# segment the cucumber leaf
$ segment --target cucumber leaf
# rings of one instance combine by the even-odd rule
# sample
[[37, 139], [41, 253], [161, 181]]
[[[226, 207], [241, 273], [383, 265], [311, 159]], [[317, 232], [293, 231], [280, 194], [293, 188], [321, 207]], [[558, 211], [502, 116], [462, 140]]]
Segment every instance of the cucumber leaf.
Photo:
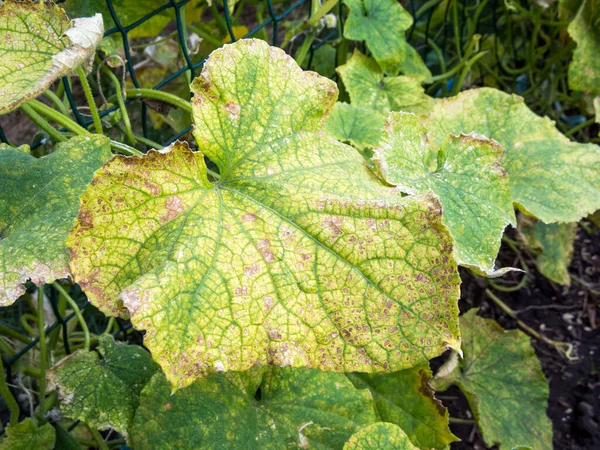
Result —
[[596, 0], [584, 0], [581, 5], [575, 17], [568, 26], [568, 33], [577, 44], [573, 54], [573, 58], [569, 66], [568, 79], [569, 87], [574, 90], [589, 92], [600, 96], [600, 1]]
[[70, 21], [62, 9], [51, 2], [43, 1], [37, 2], [27, 1], [6, 0], [0, 4], [0, 75], [0, 114], [4, 114], [16, 108], [22, 103], [34, 98], [46, 89], [58, 78], [74, 73], [76, 69], [93, 57], [96, 47], [102, 39], [104, 30], [101, 15], [97, 14], [92, 17], [77, 19]]
[[600, 146], [572, 142], [558, 131], [551, 120], [537, 116], [525, 104], [522, 98], [489, 88], [482, 88], [463, 92], [455, 97], [439, 101], [428, 115], [421, 120], [433, 136], [435, 142], [440, 143], [449, 134], [469, 133], [474, 132], [495, 140], [503, 146], [506, 152], [504, 166], [509, 175], [512, 200], [523, 210], [547, 223], [560, 222], [574, 222], [600, 208]]
[[111, 157], [109, 138], [99, 135], [90, 135], [83, 137], [77, 137], [56, 146], [55, 153], [41, 158], [30, 156], [22, 147], [18, 149], [0, 145], [0, 252], [0, 306], [6, 306], [12, 303], [25, 292], [25, 283], [29, 280], [38, 285], [70, 276], [69, 258], [65, 240], [79, 209], [79, 198], [92, 178], [93, 172]]
[[93, 303], [108, 314], [120, 314], [126, 307], [136, 328], [147, 330], [144, 341], [176, 390], [214, 372], [249, 369], [253, 365], [307, 366], [329, 371], [391, 371], [411, 367], [460, 344], [456, 325], [458, 280], [450, 236], [441, 225], [441, 207], [432, 194], [402, 198], [397, 190], [383, 185], [356, 151], [320, 131], [337, 97], [335, 83], [312, 72], [304, 72], [283, 51], [256, 40], [242, 40], [214, 52], [193, 84], [194, 134], [199, 147], [218, 167], [221, 179], [209, 182], [203, 155], [182, 143], [138, 157], [117, 156], [99, 171], [82, 199], [78, 220], [68, 239], [74, 275]]
[[435, 379], [434, 386], [457, 385], [465, 395], [476, 419], [485, 442], [490, 446], [499, 445], [500, 450], [519, 448], [529, 448], [537, 450], [552, 449], [552, 425], [546, 413], [549, 388], [528, 336], [518, 330], [504, 331], [495, 321], [477, 316], [477, 309], [472, 309], [460, 318], [463, 358], [445, 377]]
[[357, 107], [346, 103], [336, 102], [332, 112], [324, 127], [324, 131], [332, 136], [339, 141], [349, 143], [356, 148], [360, 150], [364, 150], [376, 146], [379, 141], [381, 134], [381, 130], [386, 120], [385, 116], [369, 109]]
[[240, 373], [217, 374], [197, 381], [171, 395], [171, 386], [162, 373], [157, 373], [142, 392], [139, 408], [136, 413], [131, 438], [131, 445], [136, 449], [175, 449], [186, 448], [219, 449], [225, 448], [262, 449], [304, 448], [327, 449], [340, 449], [353, 433], [377, 420], [371, 395], [367, 391], [355, 389], [350, 381], [342, 374], [327, 373], [309, 369], [274, 368], [269, 369], [263, 367]]
[[31, 418], [27, 418], [15, 426], [7, 426], [6, 431], [6, 438], [0, 444], [0, 449], [9, 450], [49, 450], [54, 448], [55, 438], [56, 434], [54, 429], [51, 425], [47, 423], [39, 427], [34, 422]]
[[439, 196], [443, 209], [443, 222], [454, 238], [455, 244], [455, 257], [458, 263], [474, 269], [490, 276], [498, 276], [508, 269], [495, 270], [494, 265], [504, 229], [510, 223], [516, 224], [510, 193], [509, 180], [501, 164], [505, 150], [495, 141], [476, 135], [447, 136], [439, 145], [428, 140], [427, 130], [416, 116], [406, 113], [391, 113], [384, 128], [382, 139], [374, 151], [374, 162], [387, 183], [397, 186], [403, 192], [411, 194], [432, 191]]
[[393, 424], [380, 422], [382, 423], [376, 423], [364, 428], [352, 436], [344, 446], [342, 450], [383, 450], [387, 449], [404, 450], [418, 450], [418, 447], [413, 446], [407, 436], [399, 426]]
[[143, 388], [159, 369], [157, 364], [153, 361], [149, 353], [139, 346], [116, 343], [110, 334], [99, 337], [99, 347], [94, 351], [80, 350], [66, 357], [56, 364], [47, 374], [48, 390], [58, 390], [62, 414], [70, 418], [80, 420], [99, 430], [113, 429], [126, 436], [132, 423], [135, 411], [139, 405], [139, 396]]

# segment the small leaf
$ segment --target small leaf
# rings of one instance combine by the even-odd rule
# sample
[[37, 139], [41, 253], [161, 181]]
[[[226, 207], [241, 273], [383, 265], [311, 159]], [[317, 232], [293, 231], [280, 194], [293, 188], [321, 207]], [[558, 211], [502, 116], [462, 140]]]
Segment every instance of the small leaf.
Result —
[[504, 154], [503, 148], [495, 141], [476, 135], [447, 136], [439, 146], [429, 141], [426, 129], [416, 116], [406, 113], [391, 113], [384, 128], [382, 139], [374, 151], [374, 162], [387, 182], [398, 187], [401, 191], [410, 194], [432, 191], [439, 196], [443, 209], [443, 222], [455, 240], [455, 257], [458, 263], [474, 268], [490, 276], [497, 275], [494, 264], [504, 229], [508, 224], [516, 222], [511, 200], [508, 177], [501, 164]]
[[449, 134], [469, 133], [474, 132], [495, 140], [505, 148], [506, 154], [504, 166], [509, 174], [512, 200], [523, 210], [547, 223], [560, 222], [574, 222], [600, 208], [600, 147], [593, 144], [580, 144], [571, 141], [558, 131], [551, 120], [539, 117], [527, 108], [522, 98], [489, 88], [482, 88], [463, 92], [455, 97], [439, 101], [428, 115], [421, 120], [433, 136], [435, 142], [440, 143]]
[[52, 2], [42, 1], [38, 2], [28, 1], [5, 0], [0, 6], [0, 16], [4, 19], [0, 26], [0, 58], [3, 62], [0, 66], [0, 114], [6, 113], [16, 108], [22, 103], [34, 98], [51, 85], [56, 79], [72, 73], [93, 56], [96, 47], [101, 40], [104, 32], [101, 15], [97, 14], [92, 17], [77, 19], [71, 22], [62, 9]]
[[390, 371], [413, 366], [458, 345], [457, 322], [458, 277], [451, 255], [452, 240], [441, 224], [440, 203], [430, 194], [403, 199], [394, 188], [387, 187], [368, 169], [359, 153], [319, 131], [337, 96], [334, 82], [311, 72], [304, 73], [284, 52], [258, 40], [242, 40], [214, 52], [193, 84], [194, 95], [195, 136], [200, 149], [219, 167], [220, 181], [209, 183], [203, 156], [181, 143], [138, 157], [115, 157], [98, 173], [82, 200], [79, 218], [68, 239], [74, 275], [94, 304], [110, 315], [122, 312], [117, 297], [128, 310], [135, 328], [148, 330], [143, 340], [176, 389], [214, 372], [245, 369], [262, 364], [318, 368], [329, 371]]
[[577, 44], [573, 54], [573, 58], [569, 66], [568, 79], [569, 87], [574, 90], [589, 92], [590, 94], [600, 95], [600, 4], [599, 0], [583, 0], [577, 14], [568, 27], [568, 33]]
[[477, 309], [473, 309], [461, 316], [460, 321], [464, 359], [447, 376], [434, 380], [441, 385], [455, 384], [463, 391], [474, 414], [485, 442], [490, 446], [499, 445], [501, 450], [522, 447], [528, 447], [537, 450], [552, 449], [552, 425], [546, 414], [549, 389], [540, 365], [527, 336], [519, 330], [505, 331], [493, 320], [482, 318], [476, 315]]
[[568, 270], [573, 254], [573, 242], [576, 236], [577, 223], [564, 223], [546, 224], [539, 220], [535, 224], [529, 223], [524, 223], [521, 219], [519, 224], [527, 245], [533, 249], [540, 251], [536, 259], [536, 265], [538, 269], [547, 279], [566, 286], [572, 284]]
[[385, 422], [390, 422], [397, 425], [405, 432], [412, 443], [419, 448], [428, 449], [443, 449], [450, 443], [458, 440], [450, 431], [448, 427], [448, 412], [434, 396], [434, 392], [428, 384], [432, 374], [427, 363], [416, 367], [388, 374], [364, 374], [358, 373], [346, 374], [357, 388], [369, 389], [374, 398], [377, 412], [380, 419]]
[[47, 373], [48, 390], [58, 390], [61, 408], [64, 415], [70, 418], [80, 420], [97, 429], [104, 430], [111, 428], [126, 436], [139, 403], [139, 396], [143, 388], [159, 369], [148, 352], [138, 346], [116, 343], [110, 335], [104, 335], [99, 338], [99, 347], [94, 351], [80, 350], [66, 357], [59, 362]]
[[343, 374], [334, 374], [308, 369], [272, 368], [254, 368], [250, 372], [218, 374], [197, 381], [171, 395], [171, 388], [163, 373], [157, 373], [143, 391], [132, 429], [131, 444], [134, 449], [162, 449], [201, 448], [206, 450], [228, 448], [250, 449], [318, 448], [341, 449], [347, 439], [362, 427], [376, 421], [372, 398], [367, 391], [357, 390]]
[[34, 422], [31, 418], [27, 418], [15, 426], [7, 426], [6, 431], [6, 438], [0, 444], [0, 449], [7, 450], [49, 450], [54, 448], [55, 438], [55, 431], [53, 427], [47, 423], [39, 427]]
[[346, 103], [336, 102], [332, 112], [324, 127], [324, 131], [340, 141], [349, 143], [358, 149], [363, 150], [374, 147], [379, 141], [381, 134], [381, 130], [386, 120], [385, 116], [369, 109], [357, 107]]
[[406, 76], [385, 76], [375, 60], [355, 50], [350, 60], [345, 64], [336, 69], [340, 76], [354, 106], [373, 110], [380, 114], [386, 115], [391, 111], [404, 111], [425, 114], [433, 107], [433, 99], [425, 94], [419, 78]]
[[7, 306], [25, 292], [25, 284], [28, 279], [38, 285], [70, 276], [65, 240], [79, 209], [79, 197], [91, 180], [94, 172], [111, 156], [109, 139], [98, 134], [82, 137], [77, 137], [57, 146], [55, 152], [42, 158], [34, 158], [21, 149], [6, 147], [0, 148], [0, 178], [2, 182], [0, 201], [0, 306]]
[[352, 436], [344, 446], [342, 450], [384, 450], [388, 449], [403, 450], [418, 450], [418, 447], [413, 446], [407, 436], [401, 428], [394, 424], [379, 422], [364, 428]]
[[404, 32], [414, 23], [411, 15], [395, 0], [344, 0], [350, 11], [344, 27], [344, 37], [351, 40], [366, 41], [367, 46], [385, 73], [396, 75], [401, 72], [407, 75], [418, 75], [425, 79], [431, 78], [431, 73], [419, 56], [415, 49], [407, 43]]

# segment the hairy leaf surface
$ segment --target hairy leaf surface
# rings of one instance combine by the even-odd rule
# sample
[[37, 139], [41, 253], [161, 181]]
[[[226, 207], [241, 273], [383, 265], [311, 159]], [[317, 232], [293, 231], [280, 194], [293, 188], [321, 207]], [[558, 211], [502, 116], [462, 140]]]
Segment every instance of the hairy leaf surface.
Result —
[[217, 374], [201, 379], [171, 396], [171, 387], [162, 373], [156, 374], [142, 393], [132, 432], [132, 446], [137, 449], [172, 449], [191, 448], [214, 449], [230, 448], [257, 449], [309, 448], [320, 449], [341, 449], [350, 436], [361, 428], [376, 421], [372, 398], [368, 391], [355, 389], [343, 374], [326, 373], [311, 369], [263, 368], [240, 373]]
[[353, 106], [374, 110], [379, 114], [387, 115], [391, 111], [404, 111], [422, 114], [426, 113], [433, 107], [433, 99], [425, 94], [419, 78], [406, 76], [385, 76], [375, 60], [355, 50], [350, 60], [345, 64], [336, 69], [339, 74], [350, 97]]
[[104, 430], [111, 428], [126, 436], [133, 420], [135, 411], [139, 405], [139, 396], [143, 388], [159, 369], [148, 352], [138, 346], [116, 343], [110, 335], [99, 337], [99, 347], [94, 351], [80, 350], [68, 356], [55, 365], [48, 373], [48, 390], [58, 389], [62, 413], [67, 417], [83, 421], [97, 429]]
[[391, 423], [382, 423], [376, 423], [364, 428], [352, 436], [344, 446], [342, 450], [383, 450], [387, 449], [404, 450], [418, 450], [419, 447], [415, 447], [401, 428]]
[[506, 155], [504, 166], [509, 174], [512, 200], [524, 210], [547, 223], [576, 221], [600, 208], [600, 147], [593, 144], [580, 144], [571, 141], [558, 131], [550, 119], [540, 117], [527, 108], [522, 98], [489, 88], [482, 88], [464, 92], [453, 98], [441, 100], [422, 121], [439, 144], [449, 134], [469, 133], [474, 132], [498, 141], [505, 149]]
[[469, 266], [489, 275], [495, 275], [494, 263], [504, 229], [509, 223], [517, 224], [511, 200], [508, 176], [501, 165], [504, 149], [494, 141], [474, 134], [457, 136], [449, 135], [439, 144], [429, 141], [426, 129], [416, 116], [406, 113], [392, 113], [384, 127], [382, 139], [374, 151], [374, 162], [387, 182], [410, 194], [432, 191], [439, 196], [443, 209], [443, 222], [455, 240], [455, 257], [458, 263]]
[[344, 27], [344, 37], [352, 40], [365, 41], [374, 57], [385, 72], [392, 75], [396, 75], [401, 72], [407, 75], [418, 75], [426, 79], [431, 78], [431, 73], [415, 50], [406, 40], [404, 32], [414, 23], [411, 15], [395, 0], [344, 0], [350, 11]]
[[60, 7], [51, 2], [42, 1], [38, 2], [27, 1], [5, 0], [0, 6], [0, 88], [0, 115], [15, 109], [20, 104], [37, 96], [58, 78], [71, 73], [93, 56], [96, 47], [103, 37], [102, 15], [98, 14], [92, 17], [77, 19], [71, 22]]
[[57, 146], [55, 152], [42, 158], [34, 158], [24, 151], [6, 146], [0, 146], [0, 306], [9, 305], [25, 292], [25, 284], [28, 279], [38, 285], [70, 276], [65, 240], [77, 214], [79, 206], [79, 198], [92, 178], [93, 173], [111, 156], [109, 139], [99, 134], [74, 138]]
[[244, 370], [259, 364], [306, 366], [331, 371], [390, 371], [410, 367], [459, 344], [456, 314], [458, 283], [451, 238], [441, 225], [439, 201], [430, 194], [405, 199], [377, 179], [356, 151], [319, 131], [338, 94], [333, 82], [311, 72], [304, 73], [284, 52], [260, 41], [243, 40], [214, 52], [193, 84], [196, 141], [205, 154], [218, 165], [221, 176], [217, 183], [208, 182], [203, 155], [180, 143], [159, 152], [153, 150], [143, 157], [116, 157], [100, 171], [83, 197], [78, 221], [69, 238], [74, 275], [93, 303], [109, 314], [120, 313], [119, 296], [136, 327], [147, 330], [145, 342], [175, 388], [186, 386], [198, 377], [225, 370]]
[[568, 79], [570, 88], [576, 90], [588, 92], [596, 95], [600, 95], [600, 1], [596, 0], [583, 0], [577, 14], [568, 27], [568, 31], [570, 35], [577, 44], [572, 60], [569, 66]]
[[450, 431], [448, 427], [448, 410], [433, 396], [434, 392], [428, 385], [431, 375], [428, 364], [423, 364], [416, 367], [388, 374], [365, 374], [355, 373], [346, 375], [357, 388], [369, 389], [374, 398], [377, 412], [379, 417], [382, 421], [396, 424], [404, 431], [410, 440], [416, 447], [424, 449], [443, 449], [450, 443], [458, 440]]
[[504, 331], [495, 321], [477, 316], [477, 309], [473, 309], [460, 317], [464, 359], [446, 376], [435, 381], [441, 384], [456, 384], [464, 393], [475, 416], [484, 439], [489, 446], [498, 445], [501, 450], [525, 447], [537, 450], [552, 449], [552, 424], [546, 415], [547, 401], [549, 392], [548, 385], [532, 347], [528, 336], [518, 330]]
[[40, 427], [35, 424], [31, 418], [27, 418], [15, 426], [7, 426], [6, 431], [6, 438], [0, 444], [0, 449], [9, 450], [49, 450], [54, 448], [55, 438], [55, 431], [53, 427], [47, 423]]
[[341, 142], [348, 142], [358, 149], [362, 150], [375, 147], [379, 141], [381, 134], [381, 130], [386, 120], [386, 116], [370, 109], [357, 107], [351, 104], [336, 102], [332, 112], [324, 127], [324, 131], [326, 132]]
[[571, 281], [568, 269], [571, 263], [573, 252], [573, 243], [576, 236], [577, 223], [564, 223], [546, 224], [538, 220], [535, 224], [525, 224], [522, 229], [525, 239], [526, 244], [533, 249], [540, 251], [536, 259], [536, 265], [538, 269], [544, 276], [550, 280], [563, 285], [569, 286]]

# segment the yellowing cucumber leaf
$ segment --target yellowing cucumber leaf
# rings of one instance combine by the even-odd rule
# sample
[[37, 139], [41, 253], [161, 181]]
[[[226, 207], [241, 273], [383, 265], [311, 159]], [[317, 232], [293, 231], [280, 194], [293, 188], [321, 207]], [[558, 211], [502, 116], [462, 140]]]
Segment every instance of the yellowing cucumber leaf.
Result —
[[47, 423], [39, 427], [35, 424], [31, 418], [27, 418], [23, 421], [15, 426], [8, 425], [6, 429], [6, 438], [0, 442], [0, 449], [7, 450], [50, 450], [54, 448], [55, 438], [55, 431], [53, 427]]
[[391, 423], [376, 423], [364, 428], [352, 436], [344, 446], [342, 450], [384, 450], [388, 449], [403, 450], [418, 450], [418, 447], [413, 446], [407, 436], [401, 428]]
[[563, 285], [569, 286], [571, 281], [568, 269], [572, 259], [573, 253], [573, 242], [576, 236], [577, 223], [564, 223], [546, 224], [541, 221], [537, 221], [534, 225], [524, 218], [519, 224], [527, 245], [539, 253], [536, 259], [536, 265], [541, 274], [550, 280]]
[[109, 139], [98, 134], [82, 137], [77, 137], [58, 145], [55, 152], [42, 158], [34, 158], [20, 149], [5, 147], [0, 148], [0, 306], [9, 305], [25, 292], [25, 283], [29, 280], [38, 285], [70, 276], [68, 254], [65, 240], [76, 216], [79, 206], [79, 198], [92, 178], [93, 173], [111, 156]]
[[388, 374], [363, 374], [355, 373], [346, 375], [357, 388], [369, 389], [374, 398], [377, 412], [380, 419], [397, 425], [404, 431], [412, 443], [419, 448], [434, 449], [443, 449], [450, 443], [458, 440], [450, 431], [448, 427], [448, 412], [434, 396], [434, 392], [429, 386], [431, 374], [428, 364], [423, 364], [416, 367]]
[[27, 1], [5, 0], [0, 6], [0, 88], [0, 114], [6, 113], [38, 95], [47, 88], [58, 78], [72, 73], [93, 56], [96, 47], [102, 38], [104, 30], [100, 14], [87, 18], [77, 19], [71, 22], [60, 7], [51, 2], [42, 1], [38, 2]]
[[343, 374], [327, 373], [309, 369], [274, 368], [270, 369], [255, 368], [248, 372], [217, 374], [201, 379], [171, 396], [171, 387], [162, 373], [157, 373], [142, 392], [131, 435], [131, 446], [136, 449], [179, 449], [184, 448], [221, 449], [225, 448], [238, 449], [277, 450], [287, 448], [341, 449], [350, 436], [361, 428], [376, 421], [373, 401], [368, 391], [355, 389]]
[[375, 60], [355, 50], [350, 60], [345, 64], [336, 69], [339, 74], [350, 97], [352, 105], [373, 110], [380, 114], [386, 115], [391, 111], [404, 111], [422, 114], [426, 113], [433, 107], [433, 99], [426, 95], [419, 79], [414, 77], [404, 76], [385, 76]]
[[143, 388], [159, 369], [148, 352], [138, 346], [116, 343], [110, 335], [99, 337], [99, 347], [94, 351], [80, 350], [68, 356], [55, 365], [48, 373], [48, 390], [58, 389], [61, 411], [67, 417], [80, 420], [99, 430], [113, 429], [126, 436], [133, 420], [135, 411], [139, 405], [139, 396]]
[[415, 49], [406, 41], [404, 31], [411, 27], [413, 20], [411, 15], [395, 0], [344, 0], [350, 11], [344, 27], [344, 37], [353, 40], [365, 41], [375, 59], [386, 73], [396, 75], [401, 72], [407, 75], [418, 75], [426, 79], [431, 78], [431, 73], [419, 56]]
[[95, 305], [109, 314], [122, 313], [117, 297], [129, 311], [134, 327], [146, 330], [145, 342], [175, 388], [184, 387], [198, 377], [225, 370], [244, 370], [256, 365], [306, 366], [331, 371], [390, 371], [413, 366], [443, 352], [447, 346], [458, 347], [457, 311], [458, 281], [450, 237], [441, 224], [441, 207], [431, 194], [402, 199], [397, 190], [383, 185], [356, 151], [319, 131], [338, 94], [334, 82], [311, 72], [304, 73], [283, 51], [256, 40], [242, 40], [214, 52], [193, 84], [195, 135], [199, 147], [220, 168], [220, 181], [209, 183], [203, 156], [181, 143], [140, 157], [115, 157], [99, 172], [83, 197], [78, 221], [68, 239], [74, 275]]
[[345, 103], [336, 102], [332, 112], [323, 129], [326, 132], [339, 141], [349, 143], [358, 149], [362, 150], [374, 147], [379, 141], [381, 134], [381, 130], [386, 120], [384, 115], [372, 110], [358, 107]]
[[570, 89], [588, 92], [600, 96], [600, 1], [596, 0], [583, 0], [577, 14], [568, 27], [568, 31], [570, 35], [577, 44], [573, 54], [573, 58], [569, 66], [568, 80]]
[[495, 140], [505, 148], [506, 154], [504, 166], [509, 174], [512, 200], [522, 209], [547, 223], [576, 221], [600, 208], [600, 147], [593, 144], [581, 144], [573, 142], [560, 133], [549, 119], [540, 117], [528, 109], [522, 98], [489, 88], [481, 88], [464, 92], [455, 97], [439, 101], [422, 121], [438, 144], [449, 134], [469, 133], [474, 132]]
[[374, 152], [374, 161], [385, 181], [410, 194], [432, 191], [439, 196], [443, 209], [443, 222], [455, 240], [455, 257], [458, 263], [492, 276], [504, 273], [507, 269], [495, 271], [494, 264], [504, 229], [509, 223], [516, 224], [510, 193], [508, 177], [501, 165], [504, 149], [496, 142], [478, 135], [449, 135], [439, 145], [428, 140], [427, 130], [416, 116], [406, 113], [391, 113], [385, 125], [382, 138]]
[[482, 318], [476, 315], [477, 309], [473, 309], [461, 316], [460, 321], [464, 359], [442, 378], [435, 379], [435, 383], [444, 386], [455, 384], [463, 391], [474, 414], [485, 442], [490, 446], [499, 445], [501, 450], [525, 447], [537, 450], [552, 449], [552, 425], [546, 414], [548, 392], [548, 385], [528, 337], [519, 330], [505, 331], [493, 320]]

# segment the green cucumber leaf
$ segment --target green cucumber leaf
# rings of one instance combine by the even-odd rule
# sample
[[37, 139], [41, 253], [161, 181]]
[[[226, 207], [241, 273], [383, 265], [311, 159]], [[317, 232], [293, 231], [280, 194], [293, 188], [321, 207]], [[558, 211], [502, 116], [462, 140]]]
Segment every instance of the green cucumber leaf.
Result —
[[273, 368], [268, 370], [263, 367], [240, 373], [215, 374], [207, 378], [201, 379], [171, 395], [171, 386], [162, 373], [156, 374], [142, 392], [139, 408], [136, 413], [131, 436], [131, 445], [136, 449], [175, 449], [186, 448], [219, 449], [225, 448], [256, 449], [310, 448], [319, 449], [341, 449], [350, 436], [361, 428], [377, 421], [372, 398], [368, 391], [355, 389], [352, 384], [343, 374], [327, 373], [310, 369]]
[[195, 137], [200, 149], [220, 168], [220, 181], [209, 183], [203, 156], [181, 143], [138, 157], [117, 156], [99, 171], [82, 199], [79, 218], [68, 239], [74, 276], [93, 303], [107, 314], [120, 314], [126, 307], [136, 328], [147, 330], [144, 341], [176, 390], [212, 372], [249, 369], [253, 365], [268, 364], [317, 368], [329, 371], [392, 371], [410, 367], [459, 345], [457, 319], [458, 276], [452, 256], [452, 240], [441, 224], [441, 207], [432, 194], [404, 198], [373, 175], [358, 152], [319, 131], [336, 99], [336, 84], [314, 73], [302, 71], [283, 51], [256, 40], [242, 40], [214, 52], [193, 84]]
[[589, 92], [600, 96], [600, 1], [596, 0], [584, 0], [581, 5], [575, 17], [568, 26], [568, 33], [577, 44], [573, 54], [573, 58], [569, 66], [568, 79], [569, 87], [574, 90]]
[[56, 146], [55, 152], [42, 158], [34, 158], [24, 151], [24, 147], [17, 149], [6, 146], [0, 146], [0, 250], [0, 306], [6, 306], [12, 303], [25, 292], [25, 283], [29, 280], [38, 285], [70, 276], [69, 258], [65, 240], [79, 209], [79, 198], [92, 178], [93, 172], [111, 157], [109, 138], [99, 135], [89, 135], [84, 137], [77, 137]]
[[344, 27], [344, 37], [353, 40], [365, 41], [375, 59], [386, 73], [396, 75], [401, 72], [407, 75], [417, 75], [427, 80], [431, 78], [431, 73], [415, 50], [406, 40], [404, 32], [413, 24], [412, 16], [395, 0], [344, 0], [350, 11]]
[[364, 428], [353, 435], [344, 446], [343, 450], [411, 450], [418, 450], [418, 447], [415, 447], [401, 428], [396, 425], [389, 423], [379, 422]]
[[504, 331], [495, 321], [477, 316], [477, 309], [472, 309], [460, 318], [463, 358], [445, 377], [434, 379], [434, 385], [446, 386], [451, 383], [457, 385], [465, 395], [477, 422], [485, 442], [490, 446], [499, 445], [500, 450], [526, 447], [537, 450], [552, 449], [552, 424], [546, 414], [549, 389], [540, 364], [530, 343], [530, 338], [519, 330]]
[[15, 426], [8, 425], [6, 429], [6, 438], [0, 442], [0, 449], [7, 450], [50, 450], [54, 448], [55, 438], [56, 434], [54, 429], [51, 425], [47, 423], [39, 427], [35, 423], [31, 418], [27, 418]]
[[116, 343], [110, 334], [99, 337], [99, 347], [94, 351], [80, 350], [64, 358], [47, 372], [48, 390], [58, 390], [61, 410], [65, 416], [82, 421], [99, 430], [113, 429], [126, 436], [132, 423], [135, 411], [139, 405], [139, 396], [143, 388], [159, 369], [157, 364], [153, 361], [149, 353], [139, 346]]
[[419, 78], [406, 76], [385, 76], [375, 60], [355, 50], [350, 60], [345, 64], [336, 69], [342, 80], [350, 97], [352, 105], [373, 110], [380, 114], [386, 115], [391, 111], [404, 111], [425, 114], [433, 107], [434, 100], [425, 94]]
[[6, 0], [0, 4], [0, 53], [0, 114], [6, 113], [16, 108], [22, 103], [32, 99], [46, 89], [58, 78], [70, 74], [93, 57], [96, 47], [101, 40], [104, 32], [101, 15], [70, 21], [62, 9], [51, 2], [42, 1], [38, 2], [26, 1]]
[[496, 142], [474, 134], [457, 136], [449, 135], [438, 145], [428, 140], [427, 130], [415, 115], [407, 113], [391, 113], [384, 128], [382, 138], [374, 152], [374, 161], [385, 181], [398, 187], [402, 192], [413, 194], [431, 191], [439, 196], [443, 210], [443, 222], [455, 240], [455, 258], [458, 263], [473, 268], [490, 276], [494, 276], [504, 273], [506, 269], [495, 271], [494, 266], [504, 229], [509, 224], [517, 224], [511, 200], [508, 176], [501, 165], [505, 150]]
[[381, 130], [386, 120], [386, 116], [370, 109], [357, 107], [351, 104], [336, 102], [332, 112], [323, 129], [327, 133], [339, 141], [349, 143], [359, 150], [364, 150], [370, 148], [375, 147], [379, 141], [381, 134]]
[[536, 265], [541, 274], [550, 280], [559, 284], [567, 286], [571, 285], [571, 279], [568, 271], [573, 255], [573, 243], [576, 236], [577, 226], [577, 222], [567, 223], [544, 224], [541, 220], [533, 224], [530, 220], [523, 218], [519, 223], [520, 232], [523, 234], [525, 242], [530, 248], [539, 253], [536, 259]]
[[440, 143], [449, 134], [469, 133], [474, 132], [495, 140], [505, 148], [506, 154], [504, 166], [509, 174], [512, 200], [523, 210], [547, 223], [560, 222], [574, 222], [600, 208], [600, 147], [593, 144], [581, 144], [571, 141], [558, 131], [550, 119], [540, 117], [527, 108], [522, 98], [493, 89], [483, 88], [463, 92], [455, 97], [439, 101], [422, 121], [436, 142]]
[[388, 374], [368, 374], [354, 373], [346, 375], [357, 388], [369, 389], [374, 398], [377, 412], [380, 419], [397, 425], [404, 431], [412, 443], [419, 448], [428, 449], [443, 449], [449, 444], [458, 440], [450, 431], [448, 427], [449, 418], [447, 409], [434, 397], [434, 393], [429, 384], [431, 372], [427, 363], [412, 368]]

